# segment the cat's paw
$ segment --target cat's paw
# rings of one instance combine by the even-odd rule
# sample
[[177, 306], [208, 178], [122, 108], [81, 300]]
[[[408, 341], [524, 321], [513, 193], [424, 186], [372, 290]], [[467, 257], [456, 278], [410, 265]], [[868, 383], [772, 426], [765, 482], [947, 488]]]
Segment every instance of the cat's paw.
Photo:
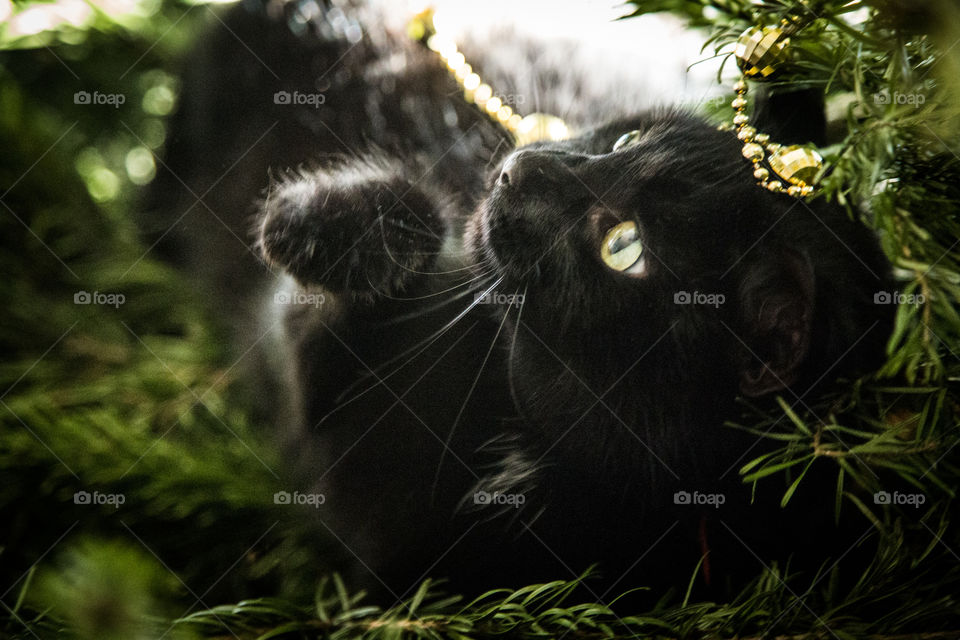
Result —
[[298, 175], [275, 186], [265, 201], [258, 229], [258, 245], [267, 262], [282, 268], [303, 284], [320, 285], [332, 291], [364, 296], [392, 293], [402, 289], [409, 281], [429, 268], [441, 248], [446, 228], [437, 206], [421, 187], [404, 176], [402, 167], [384, 163], [357, 162], [326, 170]]

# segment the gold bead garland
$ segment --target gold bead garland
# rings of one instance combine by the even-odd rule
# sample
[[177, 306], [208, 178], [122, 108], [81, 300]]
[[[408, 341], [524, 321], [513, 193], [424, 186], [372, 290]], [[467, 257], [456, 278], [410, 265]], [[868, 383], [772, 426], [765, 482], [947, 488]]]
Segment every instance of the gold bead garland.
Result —
[[[814, 190], [813, 183], [822, 166], [822, 158], [816, 151], [808, 147], [797, 145], [784, 146], [771, 142], [768, 134], [760, 133], [751, 125], [746, 110], [748, 103], [746, 99], [747, 87], [746, 80], [742, 78], [733, 86], [738, 96], [730, 103], [735, 111], [733, 121], [738, 139], [743, 142], [742, 155], [752, 163], [754, 176], [761, 186], [773, 192], [786, 193], [795, 197], [803, 197], [811, 195]], [[771, 179], [771, 172], [763, 166], [765, 160], [774, 175], [780, 179]], [[785, 187], [784, 181], [790, 185]]]
[[459, 52], [455, 42], [444, 34], [438, 33], [434, 19], [435, 13], [431, 7], [415, 15], [408, 25], [408, 34], [412, 39], [423, 42], [443, 59], [464, 91], [465, 100], [474, 104], [511, 133], [519, 146], [540, 140], [560, 140], [568, 138], [570, 134], [569, 127], [559, 117], [543, 113], [535, 113], [523, 116], [517, 113], [500, 97], [496, 96], [489, 84], [485, 83], [466, 61], [464, 55]]
[[[747, 109], [747, 76], [760, 80], [768, 78], [777, 71], [777, 65], [785, 59], [789, 37], [783, 37], [793, 32], [795, 26], [783, 21], [783, 28], [751, 27], [739, 37], [735, 51], [737, 62], [744, 74], [734, 87], [737, 95], [731, 104], [735, 112], [732, 122], [739, 140], [743, 142], [742, 154], [753, 165], [753, 175], [759, 185], [773, 192], [803, 197], [813, 194], [815, 179], [822, 168], [822, 158], [814, 148], [797, 145], [783, 146], [770, 141], [769, 135], [759, 132], [751, 125]], [[423, 42], [441, 57], [464, 91], [464, 97], [509, 131], [519, 147], [540, 140], [561, 140], [570, 137], [569, 127], [558, 117], [543, 113], [535, 113], [523, 116], [515, 112], [473, 69], [452, 39], [437, 31], [434, 10], [429, 7], [412, 18], [408, 25], [408, 34], [412, 39]]]
[[[738, 65], [744, 74], [734, 86], [737, 95], [731, 103], [735, 112], [732, 122], [739, 140], [743, 142], [742, 155], [752, 163], [754, 176], [762, 187], [777, 193], [786, 193], [795, 197], [805, 197], [813, 194], [815, 181], [823, 166], [823, 160], [819, 153], [811, 147], [798, 145], [784, 146], [771, 142], [768, 134], [760, 133], [751, 125], [747, 111], [747, 76], [759, 80], [767, 79], [777, 71], [777, 66], [786, 59], [786, 49], [790, 39], [785, 36], [795, 30], [796, 25], [783, 21], [780, 28], [766, 27], [750, 27], [738, 39], [734, 52]], [[771, 169], [775, 177], [771, 180]], [[763, 166], [765, 161], [769, 168]]]

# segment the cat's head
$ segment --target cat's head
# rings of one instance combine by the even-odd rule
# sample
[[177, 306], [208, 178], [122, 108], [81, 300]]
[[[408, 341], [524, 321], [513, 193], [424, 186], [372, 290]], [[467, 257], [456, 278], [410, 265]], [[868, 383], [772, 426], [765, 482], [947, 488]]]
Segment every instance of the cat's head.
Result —
[[[889, 290], [888, 266], [871, 231], [823, 201], [806, 202], [758, 187], [736, 137], [685, 114], [670, 112], [618, 121], [565, 141], [537, 143], [512, 152], [491, 173], [486, 196], [468, 226], [467, 242], [478, 264], [502, 277], [490, 299], [507, 301], [515, 395], [522, 411], [557, 437], [557, 430], [575, 451], [579, 434], [621, 441], [606, 431], [625, 428], [646, 446], [659, 435], [674, 440], [697, 436], [697, 425], [714, 425], [737, 394], [754, 397], [782, 393], [791, 402], [822, 382], [876, 365], [890, 326], [890, 307], [875, 304], [875, 293]], [[691, 433], [660, 433], [687, 428]]]

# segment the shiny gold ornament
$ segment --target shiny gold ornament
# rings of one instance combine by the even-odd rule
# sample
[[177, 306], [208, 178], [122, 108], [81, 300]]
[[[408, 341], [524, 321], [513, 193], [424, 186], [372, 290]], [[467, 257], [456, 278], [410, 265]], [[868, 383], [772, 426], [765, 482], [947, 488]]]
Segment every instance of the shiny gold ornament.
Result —
[[569, 130], [566, 124], [559, 117], [543, 113], [535, 113], [523, 117], [514, 131], [518, 147], [542, 140], [562, 140], [569, 137]]
[[757, 180], [764, 181], [769, 178], [769, 171], [762, 167], [758, 167], [754, 172], [754, 176]]
[[822, 157], [813, 149], [797, 145], [784, 147], [770, 154], [768, 161], [769, 165], [779, 176], [793, 185], [802, 186], [812, 184], [815, 178], [822, 168]]
[[784, 36], [783, 30], [775, 27], [751, 27], [744, 32], [737, 41], [734, 53], [739, 67], [747, 77], [758, 79], [764, 79], [768, 78], [777, 71], [777, 66], [787, 58], [785, 50], [789, 42], [789, 38]]
[[414, 16], [409, 22], [407, 26], [408, 37], [416, 41], [420, 41], [428, 38], [433, 35], [436, 31], [433, 20], [435, 11], [431, 8], [427, 8]]
[[601, 260], [609, 267], [617, 271], [625, 271], [636, 265], [642, 255], [642, 245], [639, 238], [639, 233], [636, 223], [629, 221], [620, 223], [608, 231], [601, 246]]

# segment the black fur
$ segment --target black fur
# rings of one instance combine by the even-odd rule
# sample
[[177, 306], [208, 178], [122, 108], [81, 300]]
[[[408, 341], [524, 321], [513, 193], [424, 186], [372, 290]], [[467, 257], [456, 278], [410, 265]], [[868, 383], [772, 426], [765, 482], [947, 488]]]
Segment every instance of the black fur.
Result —
[[[302, 489], [325, 494], [320, 523], [347, 548], [353, 580], [399, 598], [425, 576], [451, 577], [454, 588], [472, 591], [572, 576], [596, 562], [605, 578], [594, 595], [642, 584], [684, 586], [704, 551], [710, 549], [709, 579], [714, 588], [757, 574], [761, 562], [822, 555], [832, 531], [832, 503], [813, 487], [801, 490], [788, 510], [779, 509], [780, 483], [762, 482], [753, 502], [736, 469], [770, 445], [722, 424], [736, 415], [736, 396], [804, 402], [838, 377], [867, 371], [879, 362], [891, 319], [872, 295], [889, 288], [886, 262], [870, 232], [824, 201], [802, 202], [757, 187], [735, 137], [680, 111], [669, 110], [616, 119], [572, 138], [511, 150], [505, 134], [463, 100], [441, 62], [414, 44], [370, 26], [356, 46], [332, 31], [294, 37], [283, 22], [237, 10], [229, 19], [249, 42], [272, 42], [261, 51], [267, 67], [287, 70], [286, 59], [299, 57], [298, 81], [325, 91], [327, 105], [316, 109], [240, 104], [238, 114], [259, 106], [258, 121], [279, 123], [263, 156], [223, 183], [211, 201], [243, 201], [271, 167], [283, 169], [309, 161], [317, 168], [291, 171], [268, 188], [256, 223], [257, 247], [267, 264], [292, 276], [306, 292], [323, 293], [323, 304], [289, 306], [280, 358]], [[605, 231], [624, 219], [639, 224], [646, 263], [642, 275], [616, 273], [601, 263], [599, 249]], [[172, 145], [170, 167], [186, 169], [176, 158], [199, 139], [225, 137], [231, 128], [247, 141], [259, 134], [245, 124], [190, 118], [203, 81], [187, 78], [179, 130], [201, 123], [192, 141]], [[675, 503], [678, 490], [726, 496], [720, 508]], [[263, 98], [290, 86], [259, 73], [250, 90]], [[638, 145], [613, 153], [616, 138], [635, 128], [643, 133]], [[714, 295], [719, 305], [676, 303], [682, 292]], [[220, 150], [208, 148], [200, 164], [226, 165]], [[500, 495], [492, 505], [474, 497]], [[470, 59], [482, 69], [482, 51]]]

